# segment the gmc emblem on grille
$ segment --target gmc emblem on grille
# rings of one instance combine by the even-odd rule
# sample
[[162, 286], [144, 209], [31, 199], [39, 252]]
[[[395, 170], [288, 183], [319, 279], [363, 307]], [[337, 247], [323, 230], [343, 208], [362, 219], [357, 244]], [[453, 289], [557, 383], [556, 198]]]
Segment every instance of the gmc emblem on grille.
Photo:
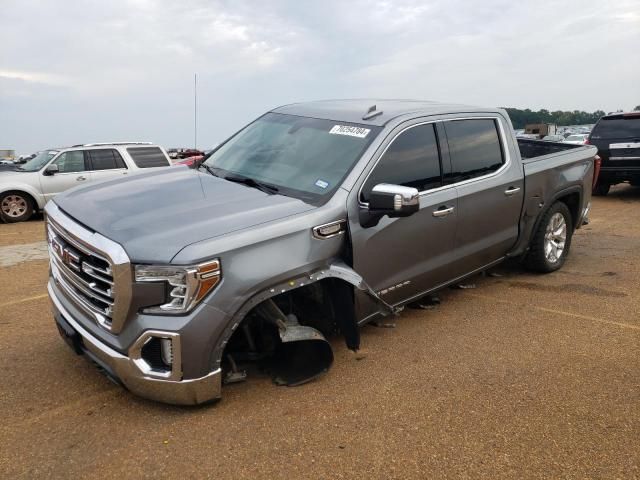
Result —
[[50, 242], [53, 251], [64, 264], [73, 270], [77, 272], [81, 272], [80, 259], [79, 255], [67, 247], [62, 244], [56, 237], [53, 237]]

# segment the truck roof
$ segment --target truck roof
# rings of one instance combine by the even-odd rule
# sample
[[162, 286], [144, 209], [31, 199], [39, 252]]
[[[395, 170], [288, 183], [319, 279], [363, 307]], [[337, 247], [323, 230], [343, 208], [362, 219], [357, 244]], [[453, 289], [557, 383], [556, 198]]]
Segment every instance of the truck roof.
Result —
[[497, 112], [498, 109], [465, 105], [416, 100], [388, 99], [345, 99], [341, 100], [327, 100], [288, 104], [271, 110], [272, 112], [286, 114], [363, 124], [382, 126], [397, 117], [409, 114], [431, 115], [451, 113], [470, 112]]

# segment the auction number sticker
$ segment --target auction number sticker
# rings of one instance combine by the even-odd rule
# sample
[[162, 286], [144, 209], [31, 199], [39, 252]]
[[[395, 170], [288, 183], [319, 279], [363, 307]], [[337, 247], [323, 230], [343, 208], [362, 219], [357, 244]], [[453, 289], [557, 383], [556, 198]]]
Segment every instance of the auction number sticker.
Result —
[[352, 136], [360, 138], [364, 138], [370, 133], [370, 129], [359, 127], [340, 125], [336, 125], [332, 127], [329, 133], [331, 134]]

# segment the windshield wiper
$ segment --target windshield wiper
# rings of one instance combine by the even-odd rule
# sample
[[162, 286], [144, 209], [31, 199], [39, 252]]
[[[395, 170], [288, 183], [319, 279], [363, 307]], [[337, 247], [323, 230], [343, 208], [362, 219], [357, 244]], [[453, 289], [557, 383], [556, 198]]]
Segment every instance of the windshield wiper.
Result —
[[198, 165], [198, 170], [200, 167], [204, 167], [207, 172], [213, 176], [222, 178], [221, 175], [219, 175], [215, 172], [213, 168], [209, 166], [204, 163], [200, 163], [202, 164]]
[[257, 181], [253, 178], [230, 174], [223, 177], [226, 180], [237, 183], [240, 183], [259, 190], [271, 195], [275, 194], [280, 191], [277, 187], [270, 185]]
[[201, 163], [197, 168], [204, 167], [207, 172], [213, 176], [225, 179], [231, 182], [244, 184], [250, 187], [258, 189], [269, 194], [276, 194], [279, 190], [277, 187], [260, 182], [249, 177], [241, 176], [243, 175], [232, 174], [222, 175], [221, 172], [227, 172], [226, 170], [218, 167], [211, 167], [205, 163]]

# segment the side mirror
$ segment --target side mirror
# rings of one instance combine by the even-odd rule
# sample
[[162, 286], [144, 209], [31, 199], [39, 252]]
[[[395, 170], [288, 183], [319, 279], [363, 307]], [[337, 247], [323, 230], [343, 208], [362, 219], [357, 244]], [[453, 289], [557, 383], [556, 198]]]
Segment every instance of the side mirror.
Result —
[[51, 164], [47, 166], [44, 173], [46, 174], [44, 175], [54, 175], [57, 173], [59, 173], [59, 168], [57, 164]]
[[368, 210], [361, 210], [360, 221], [361, 225], [366, 228], [377, 225], [379, 221], [384, 215], [388, 215], [390, 218], [405, 217], [409, 216], [419, 211], [419, 191], [415, 188], [385, 183], [374, 186], [370, 194]]

